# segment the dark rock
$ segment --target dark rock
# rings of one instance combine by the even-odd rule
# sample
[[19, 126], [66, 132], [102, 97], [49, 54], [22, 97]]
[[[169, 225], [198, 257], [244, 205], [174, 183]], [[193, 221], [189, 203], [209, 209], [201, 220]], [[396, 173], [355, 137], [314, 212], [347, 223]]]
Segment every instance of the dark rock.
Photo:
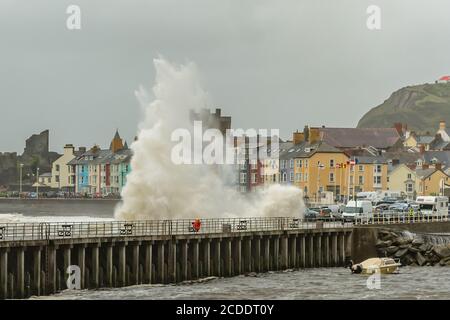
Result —
[[410, 265], [415, 261], [413, 257], [409, 254], [404, 255], [401, 259], [402, 266], [403, 265]]
[[412, 240], [411, 239], [403, 238], [398, 238], [393, 241], [393, 245], [399, 245], [397, 246], [408, 244], [412, 242]]
[[436, 246], [438, 247], [434, 247], [433, 250], [434, 253], [441, 258], [443, 258], [450, 257], [450, 249], [446, 247]]
[[410, 248], [411, 246], [411, 244], [403, 244], [398, 247], [401, 249]]
[[427, 244], [423, 244], [419, 246], [418, 249], [422, 252], [426, 252], [428, 250], [428, 246]]
[[398, 251], [399, 248], [396, 246], [390, 246], [385, 249], [388, 254], [393, 254]]
[[424, 244], [423, 240], [418, 238], [417, 238], [413, 240], [412, 243], [412, 244], [416, 246], [420, 246]]
[[378, 248], [383, 247], [387, 247], [391, 245], [392, 243], [392, 241], [390, 240], [385, 241], [379, 240], [377, 240], [376, 244], [374, 245]]
[[422, 266], [427, 263], [427, 260], [419, 251], [416, 255], [416, 260], [418, 264], [418, 265]]
[[420, 252], [419, 248], [411, 246], [411, 247], [408, 248], [409, 251], [413, 253], [417, 253]]
[[406, 248], [404, 249], [400, 249], [395, 253], [395, 257], [398, 258], [403, 257], [408, 251], [408, 249]]
[[436, 263], [440, 261], [441, 259], [439, 256], [435, 255], [434, 255], [430, 257], [429, 260], [431, 263]]

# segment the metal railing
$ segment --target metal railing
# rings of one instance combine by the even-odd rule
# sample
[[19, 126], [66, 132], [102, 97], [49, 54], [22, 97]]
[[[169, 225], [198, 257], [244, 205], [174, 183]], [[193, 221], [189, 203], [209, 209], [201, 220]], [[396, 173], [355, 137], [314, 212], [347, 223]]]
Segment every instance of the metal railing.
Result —
[[385, 211], [378, 213], [374, 213], [372, 217], [365, 216], [363, 217], [358, 217], [353, 220], [356, 225], [377, 224], [383, 225], [386, 224], [399, 224], [422, 223], [426, 223], [445, 222], [450, 221], [449, 216], [444, 214], [439, 215], [425, 214], [419, 214], [416, 212], [412, 215], [408, 212]]
[[136, 221], [81, 222], [41, 223], [10, 223], [0, 224], [0, 241], [43, 240], [61, 239], [82, 238], [105, 237], [149, 236], [168, 235], [207, 234], [233, 232], [277, 231], [284, 230], [330, 228], [348, 228], [352, 226], [352, 223], [344, 223], [332, 220], [308, 221], [292, 218], [283, 217], [279, 218], [240, 218], [218, 219], [201, 219], [201, 228], [197, 231], [193, 225], [193, 220], [160, 220]]
[[201, 234], [209, 234], [245, 232], [272, 231], [338, 228], [350, 228], [356, 225], [372, 225], [444, 222], [450, 220], [447, 216], [436, 216], [422, 215], [410, 216], [406, 213], [398, 213], [387, 216], [386, 212], [382, 215], [376, 215], [372, 217], [358, 217], [348, 222], [334, 219], [307, 220], [285, 217], [228, 218], [224, 219], [202, 219], [200, 229], [196, 230], [193, 224], [193, 220], [186, 219], [176, 220], [121, 221], [93, 222], [69, 222], [47, 223], [0, 223], [0, 242], [28, 240], [46, 240], [61, 239], [107, 237], [151, 236]]

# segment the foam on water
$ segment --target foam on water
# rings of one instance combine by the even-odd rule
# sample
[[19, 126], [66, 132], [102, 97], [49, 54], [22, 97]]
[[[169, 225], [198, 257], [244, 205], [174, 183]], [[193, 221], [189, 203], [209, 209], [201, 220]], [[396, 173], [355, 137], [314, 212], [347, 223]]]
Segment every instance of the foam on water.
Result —
[[31, 216], [25, 215], [18, 213], [11, 213], [9, 214], [5, 213], [0, 215], [0, 223], [36, 223], [45, 222], [49, 223], [56, 222], [97, 222], [114, 221], [114, 218], [105, 218], [86, 216]]

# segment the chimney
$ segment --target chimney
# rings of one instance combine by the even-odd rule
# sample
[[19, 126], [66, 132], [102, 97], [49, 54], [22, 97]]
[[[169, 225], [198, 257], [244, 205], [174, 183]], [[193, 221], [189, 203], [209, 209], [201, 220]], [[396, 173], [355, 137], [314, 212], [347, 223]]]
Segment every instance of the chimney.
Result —
[[445, 130], [446, 128], [446, 124], [445, 120], [441, 120], [439, 124], [439, 130]]
[[216, 117], [220, 118], [221, 114], [221, 109], [220, 108], [216, 108], [215, 113]]
[[419, 147], [419, 150], [420, 154], [424, 154], [425, 152], [425, 146], [421, 144]]
[[441, 170], [442, 168], [442, 164], [440, 163], [436, 163], [435, 166], [436, 171], [437, 170]]
[[305, 141], [305, 136], [303, 132], [298, 132], [298, 129], [297, 131], [293, 133], [293, 142], [295, 145]]
[[402, 123], [398, 122], [396, 122], [395, 124], [394, 122], [394, 127], [398, 133], [399, 135], [403, 135], [403, 127]]
[[312, 144], [313, 144], [320, 141], [320, 132], [319, 128], [310, 128], [309, 133], [309, 143]]
[[395, 166], [399, 165], [400, 164], [400, 160], [398, 159], [392, 159], [392, 165]]
[[429, 165], [424, 163], [423, 165], [422, 163], [422, 169], [424, 169], [424, 170], [429, 168]]

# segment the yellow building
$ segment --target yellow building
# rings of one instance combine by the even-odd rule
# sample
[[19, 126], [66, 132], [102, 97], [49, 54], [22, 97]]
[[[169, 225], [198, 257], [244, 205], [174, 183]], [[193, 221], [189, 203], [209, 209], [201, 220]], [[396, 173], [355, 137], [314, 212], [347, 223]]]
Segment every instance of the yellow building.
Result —
[[347, 167], [348, 156], [342, 151], [323, 142], [313, 143], [314, 144], [305, 143], [300, 150], [294, 156], [294, 185], [302, 189], [306, 198], [318, 202], [320, 194], [325, 191], [333, 192], [333, 198], [346, 194], [348, 177], [348, 168], [339, 169], [341, 163]]
[[445, 174], [442, 170], [434, 168], [430, 168], [426, 169], [416, 169], [416, 174], [418, 178], [418, 190], [417, 194], [426, 196], [431, 195], [444, 195], [444, 191], [445, 187], [449, 182], [449, 176]]
[[[311, 201], [318, 202], [320, 196], [324, 192], [333, 192], [333, 199], [347, 200], [356, 193], [364, 191], [387, 190], [387, 163], [383, 158], [374, 156], [363, 156], [349, 157], [346, 153], [323, 142], [320, 142], [312, 145], [306, 145], [301, 153], [296, 153], [294, 159], [294, 184], [303, 190], [305, 195]], [[356, 162], [355, 166], [348, 164], [351, 160]]]
[[393, 191], [398, 191], [403, 192], [407, 195], [408, 199], [416, 199], [419, 184], [419, 180], [417, 177], [415, 170], [412, 169], [404, 164], [399, 164], [394, 169], [389, 172], [388, 177], [388, 185], [387, 189]]
[[450, 182], [449, 176], [439, 169], [433, 168], [422, 168], [414, 170], [402, 163], [389, 173], [388, 189], [394, 191], [401, 191], [405, 192], [409, 199], [414, 199], [418, 196], [440, 195], [444, 195], [444, 190]]
[[350, 182], [351, 196], [354, 193], [387, 190], [388, 172], [387, 160], [379, 156], [356, 156], [355, 159], [357, 163], [351, 167], [350, 176]]

